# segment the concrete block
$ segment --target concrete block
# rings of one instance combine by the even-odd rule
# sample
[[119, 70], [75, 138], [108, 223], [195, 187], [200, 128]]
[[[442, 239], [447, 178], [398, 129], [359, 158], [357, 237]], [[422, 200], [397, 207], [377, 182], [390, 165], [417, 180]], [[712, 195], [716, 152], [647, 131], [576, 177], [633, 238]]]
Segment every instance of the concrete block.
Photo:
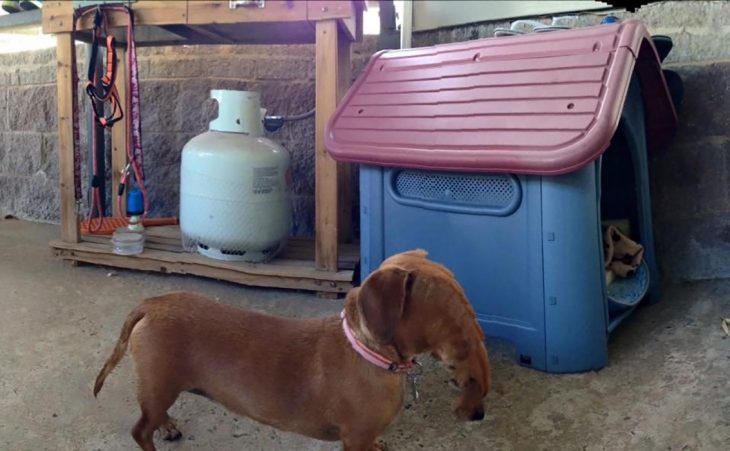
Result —
[[353, 83], [362, 72], [366, 66], [370, 59], [370, 57], [357, 57], [352, 60], [352, 81]]
[[179, 137], [177, 133], [143, 133], [143, 143], [145, 170], [162, 165], [179, 164], [182, 147]]
[[683, 80], [685, 92], [682, 110], [680, 114], [680, 125], [676, 140], [694, 144], [697, 140], [710, 136], [730, 136], [730, 114], [728, 114], [728, 105], [730, 105], [730, 62], [705, 64], [673, 66], [672, 68], [679, 73]]
[[315, 212], [315, 201], [313, 196], [292, 196], [292, 206], [293, 210], [292, 227], [292, 235], [300, 237], [314, 237], [315, 227], [314, 228]]
[[40, 170], [45, 173], [48, 178], [58, 181], [59, 177], [59, 168], [58, 164], [59, 158], [58, 146], [59, 146], [57, 133], [47, 133], [42, 135], [42, 142], [41, 165]]
[[303, 59], [295, 58], [278, 58], [272, 59], [260, 60], [256, 65], [255, 78], [258, 80], [314, 80], [315, 64], [312, 58]]
[[12, 74], [13, 77], [12, 84], [18, 85], [53, 84], [55, 87], [56, 75], [56, 69], [54, 66], [46, 65], [36, 65], [19, 68], [16, 68]]
[[2, 211], [3, 215], [8, 214], [16, 215], [15, 204], [16, 200], [19, 196], [20, 190], [20, 182], [21, 178], [8, 173], [4, 170], [0, 172], [0, 211]]
[[55, 84], [46, 86], [20, 87], [8, 90], [8, 115], [9, 121], [8, 126], [10, 130], [17, 131], [28, 131], [47, 132], [56, 131], [57, 127], [57, 119], [56, 88]]
[[258, 81], [246, 84], [247, 89], [260, 92], [262, 99], [262, 106], [268, 110], [269, 114], [280, 115], [284, 115], [297, 114], [309, 111], [314, 108], [315, 96], [314, 82], [299, 82]]
[[141, 75], [141, 79], [156, 78], [191, 78], [200, 77], [204, 72], [208, 61], [196, 58], [176, 59], [169, 59], [162, 58], [158, 59], [145, 60], [144, 71]]
[[314, 140], [310, 141], [295, 141], [281, 142], [291, 154], [292, 186], [292, 194], [299, 196], [313, 196], [315, 192], [315, 170], [314, 147]]
[[358, 56], [366, 56], [368, 57], [374, 53], [378, 50], [378, 36], [374, 35], [368, 35], [364, 36], [362, 42], [356, 42], [352, 44], [353, 57]]
[[4, 172], [18, 176], [29, 176], [40, 169], [42, 156], [42, 135], [38, 133], [11, 133], [3, 133], [3, 142], [2, 146], [4, 150], [0, 162], [0, 166]]
[[179, 216], [179, 204], [180, 166], [176, 162], [175, 164], [153, 164], [145, 165], [146, 177], [146, 187], [148, 192], [152, 216]]
[[656, 226], [656, 238], [660, 264], [665, 276], [671, 279], [693, 281], [699, 280], [730, 277], [730, 267], [727, 263], [730, 259], [730, 211], [705, 218], [701, 221], [690, 219], [661, 223]]
[[652, 176], [653, 207], [657, 222], [702, 217], [715, 214], [719, 210], [730, 209], [730, 198], [726, 189], [728, 178], [726, 148], [710, 139], [699, 140], [694, 147], [678, 144], [667, 150], [666, 154], [652, 158]]
[[42, 173], [37, 173], [32, 176], [21, 179], [21, 183], [18, 196], [15, 203], [15, 211], [17, 216], [21, 218], [30, 218], [45, 222], [56, 222], [60, 220], [60, 196], [57, 183], [47, 177]]
[[254, 61], [245, 58], [227, 59], [215, 57], [177, 59], [170, 57], [145, 60], [142, 67], [141, 78], [146, 79], [173, 79], [207, 77], [216, 77], [248, 79], [253, 78], [254, 68]]
[[649, 28], [668, 27], [706, 27], [710, 28], [719, 27], [727, 24], [730, 17], [730, 4], [724, 1], [693, 1], [685, 2], [666, 1], [642, 6], [636, 13], [623, 13], [623, 18], [635, 18], [643, 21]]
[[[41, 65], [45, 65], [49, 67], [51, 71], [55, 72], [56, 64], [56, 51], [55, 47], [37, 50], [30, 52], [24, 52], [22, 53], [28, 64]], [[80, 51], [77, 49], [77, 59], [86, 54], [80, 55]]]
[[314, 149], [315, 135], [315, 123], [314, 116], [300, 121], [288, 122], [277, 132], [272, 134], [271, 138], [280, 141], [284, 140], [293, 142], [296, 147], [293, 150], [309, 153], [313, 153]]
[[8, 94], [6, 88], [0, 88], [0, 131], [8, 130], [9, 123], [8, 112]]
[[208, 78], [201, 78], [203, 79], [179, 81], [180, 96], [176, 102], [176, 113], [179, 117], [179, 121], [181, 125], [181, 131], [195, 135], [207, 130], [209, 122], [217, 116], [217, 110], [218, 106], [216, 101], [210, 98], [210, 93], [211, 89], [223, 89], [220, 84], [215, 81]]
[[169, 81], [149, 81], [140, 85], [140, 101], [142, 105], [142, 126], [143, 132], [181, 131], [181, 118], [176, 112], [176, 108], [181, 93], [178, 83]]
[[243, 57], [234, 57], [229, 56], [225, 57], [216, 57], [201, 61], [204, 65], [202, 72], [206, 77], [213, 78], [229, 78], [241, 80], [251, 80], [255, 78], [256, 66], [261, 62], [255, 58]]
[[[730, 48], [726, 44], [727, 37], [730, 37], [730, 32], [723, 33], [720, 29], [714, 30], [708, 27], [700, 29], [687, 29], [683, 28], [679, 29], [659, 30], [668, 35], [672, 38], [674, 45], [672, 50], [666, 59], [664, 64], [680, 64], [688, 62], [726, 60], [730, 58]], [[730, 14], [725, 20], [730, 21]]]
[[259, 59], [264, 60], [269, 57], [279, 57], [292, 56], [315, 59], [315, 46], [312, 44], [299, 44], [297, 45], [251, 45], [233, 46], [229, 45], [217, 46], [221, 51], [228, 54], [241, 56], [242, 55], [250, 56]]

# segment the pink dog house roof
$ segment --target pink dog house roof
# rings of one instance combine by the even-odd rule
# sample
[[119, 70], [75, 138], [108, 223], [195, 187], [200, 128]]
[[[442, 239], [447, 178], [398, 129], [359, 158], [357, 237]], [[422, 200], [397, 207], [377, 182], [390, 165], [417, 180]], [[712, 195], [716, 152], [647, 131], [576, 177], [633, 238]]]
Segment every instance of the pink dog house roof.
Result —
[[486, 39], [431, 47], [381, 52], [373, 56], [362, 74], [346, 95], [327, 125], [324, 145], [336, 160], [378, 165], [462, 171], [501, 172], [551, 175], [571, 172], [594, 160], [607, 148], [618, 125], [632, 73], [636, 70], [641, 82], [646, 114], [647, 139], [650, 150], [662, 147], [673, 134], [677, 119], [656, 52], [646, 28], [636, 20], [618, 24], [518, 36]]

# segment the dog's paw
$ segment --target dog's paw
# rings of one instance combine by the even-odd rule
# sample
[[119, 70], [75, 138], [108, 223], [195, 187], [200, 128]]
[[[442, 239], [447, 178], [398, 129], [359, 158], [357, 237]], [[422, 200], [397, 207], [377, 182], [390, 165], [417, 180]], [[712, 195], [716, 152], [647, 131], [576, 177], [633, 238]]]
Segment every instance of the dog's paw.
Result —
[[375, 451], [387, 451], [388, 448], [386, 442], [382, 440], [378, 440], [373, 446], [372, 450]]
[[182, 434], [177, 428], [174, 422], [171, 420], [166, 424], [159, 429], [161, 438], [166, 441], [176, 441], [182, 438]]

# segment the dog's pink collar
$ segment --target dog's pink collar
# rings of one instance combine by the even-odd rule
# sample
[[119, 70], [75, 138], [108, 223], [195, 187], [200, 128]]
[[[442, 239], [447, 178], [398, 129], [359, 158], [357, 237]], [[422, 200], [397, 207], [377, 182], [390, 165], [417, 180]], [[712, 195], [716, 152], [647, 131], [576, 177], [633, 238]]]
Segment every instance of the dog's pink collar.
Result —
[[379, 367], [392, 372], [403, 372], [409, 370], [414, 367], [414, 362], [400, 363], [393, 361], [367, 347], [355, 337], [347, 321], [344, 309], [340, 315], [342, 321], [342, 325], [344, 333], [354, 350], [361, 356], [369, 362]]

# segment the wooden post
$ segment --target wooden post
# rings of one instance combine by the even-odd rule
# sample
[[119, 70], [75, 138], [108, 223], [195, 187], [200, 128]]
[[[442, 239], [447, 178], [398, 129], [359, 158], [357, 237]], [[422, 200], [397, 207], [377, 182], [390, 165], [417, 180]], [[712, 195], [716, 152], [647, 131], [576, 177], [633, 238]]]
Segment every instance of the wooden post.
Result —
[[[335, 272], [338, 268], [338, 211], [340, 206], [338, 198], [338, 187], [340, 181], [338, 164], [327, 154], [324, 144], [324, 130], [326, 122], [334, 112], [337, 104], [338, 94], [344, 92], [340, 87], [342, 83], [343, 60], [347, 59], [347, 65], [349, 69], [349, 45], [344, 45], [346, 38], [339, 38], [337, 19], [331, 19], [316, 22], [316, 110], [315, 165], [316, 172], [315, 187], [316, 214], [315, 229], [315, 252], [316, 268]], [[348, 58], [344, 58], [345, 52]]]
[[127, 74], [126, 48], [117, 48], [117, 54], [118, 62], [116, 79], [115, 83], [119, 96], [119, 100], [125, 116], [123, 120], [113, 125], [112, 130], [112, 150], [111, 161], [112, 183], [112, 194], [113, 216], [125, 216], [126, 212], [126, 195], [122, 195], [121, 210], [119, 212], [118, 189], [121, 178], [121, 171], [127, 166], [127, 143], [128, 135], [126, 115], [129, 114], [127, 104]]
[[74, 49], [74, 42], [71, 33], [58, 33], [57, 38], [57, 91], [58, 115], [59, 165], [60, 199], [61, 227], [61, 239], [66, 242], [79, 242], [79, 234], [78, 212], [75, 199], [74, 174], [74, 153], [73, 148], [74, 140], [73, 107], [74, 109], [72, 90], [73, 85], [72, 68], [72, 53]]
[[[339, 241], [343, 243], [351, 243], [353, 238], [352, 225], [352, 209], [353, 205], [352, 186], [352, 165], [348, 163], [338, 163], [338, 223]], [[337, 102], [339, 103], [346, 93], [350, 85], [352, 73], [351, 64], [351, 42], [341, 30], [338, 34], [337, 53], [338, 51], [337, 66], [338, 75], [337, 84]]]

